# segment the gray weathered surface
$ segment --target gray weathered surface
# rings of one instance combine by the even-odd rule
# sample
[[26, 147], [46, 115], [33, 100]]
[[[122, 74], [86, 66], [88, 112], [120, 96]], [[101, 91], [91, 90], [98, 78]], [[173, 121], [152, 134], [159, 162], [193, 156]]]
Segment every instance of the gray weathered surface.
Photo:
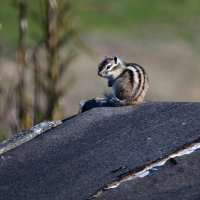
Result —
[[[87, 198], [97, 190], [114, 179], [119, 175], [137, 166], [153, 161], [170, 153], [179, 147], [185, 144], [193, 141], [200, 137], [200, 103], [147, 103], [137, 106], [111, 108], [97, 108], [65, 121], [62, 124], [29, 142], [18, 147], [14, 150], [6, 153], [0, 158], [0, 198], [12, 200], [25, 199], [35, 199], [39, 200], [52, 199], [82, 200]], [[126, 166], [126, 168], [115, 173], [110, 173], [114, 170]]]
[[0, 155], [23, 144], [24, 143], [25, 143], [40, 135], [48, 130], [53, 128], [61, 124], [63, 122], [59, 120], [57, 121], [45, 121], [38, 124], [31, 128], [20, 132], [14, 135], [8, 139], [0, 143]]
[[113, 200], [111, 199], [131, 200], [135, 199], [136, 200], [199, 200], [200, 198], [200, 151], [191, 154], [176, 158], [176, 163], [170, 162], [163, 166], [160, 170], [149, 175], [141, 179], [141, 178], [136, 179], [133, 181], [127, 181], [122, 184], [117, 188], [113, 190], [110, 190], [102, 194], [97, 200]]

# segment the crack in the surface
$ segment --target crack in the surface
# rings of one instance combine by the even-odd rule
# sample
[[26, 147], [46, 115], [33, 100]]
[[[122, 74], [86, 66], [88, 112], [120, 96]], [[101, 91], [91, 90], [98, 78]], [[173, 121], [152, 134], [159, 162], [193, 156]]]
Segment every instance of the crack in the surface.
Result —
[[93, 194], [93, 195], [86, 199], [86, 200], [90, 200], [94, 199], [98, 197], [105, 191], [116, 188], [123, 182], [130, 180], [132, 180], [139, 177], [141, 178], [146, 176], [151, 173], [160, 169], [162, 165], [163, 165], [169, 160], [174, 160], [174, 158], [185, 155], [193, 153], [195, 151], [200, 150], [200, 138], [198, 138], [198, 139], [190, 143], [185, 144], [177, 149], [171, 153], [150, 163], [145, 164], [141, 166], [138, 166], [132, 169], [125, 173], [118, 176], [117, 178], [106, 185], [104, 186]]

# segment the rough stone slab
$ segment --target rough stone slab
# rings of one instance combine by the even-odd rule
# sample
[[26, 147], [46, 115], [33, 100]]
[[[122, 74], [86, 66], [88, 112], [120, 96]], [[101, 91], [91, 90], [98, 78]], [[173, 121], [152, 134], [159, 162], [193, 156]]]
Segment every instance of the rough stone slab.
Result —
[[20, 132], [14, 135], [8, 139], [0, 143], [0, 155], [10, 150], [15, 148], [20, 145], [29, 141], [48, 130], [53, 128], [61, 124], [63, 122], [59, 120], [56, 121], [45, 121], [38, 124], [31, 128]]
[[175, 161], [169, 162], [165, 165], [158, 171], [151, 174], [143, 178], [140, 178], [122, 183], [118, 188], [104, 192], [101, 196], [98, 197], [97, 200], [113, 200], [117, 199], [126, 200], [134, 200], [132, 199], [141, 200], [200, 200], [200, 167], [199, 169], [200, 161], [200, 151], [191, 154], [176, 158]]
[[[39, 200], [52, 199], [82, 200], [87, 198], [104, 185], [117, 178], [117, 176], [145, 163], [153, 161], [170, 153], [186, 143], [192, 142], [200, 137], [200, 103], [147, 103], [136, 106], [109, 108], [99, 108], [93, 109], [63, 122], [61, 125], [22, 145], [13, 150], [6, 153], [1, 156], [0, 163], [0, 197], [11, 200], [26, 199], [35, 199]], [[121, 170], [114, 173], [112, 172], [121, 167]]]

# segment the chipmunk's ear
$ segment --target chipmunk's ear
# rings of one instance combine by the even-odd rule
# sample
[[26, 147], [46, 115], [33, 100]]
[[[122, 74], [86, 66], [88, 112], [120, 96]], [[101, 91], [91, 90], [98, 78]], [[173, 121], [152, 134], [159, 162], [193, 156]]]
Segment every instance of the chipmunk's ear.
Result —
[[118, 59], [117, 56], [114, 56], [115, 65], [116, 64], [118, 63]]

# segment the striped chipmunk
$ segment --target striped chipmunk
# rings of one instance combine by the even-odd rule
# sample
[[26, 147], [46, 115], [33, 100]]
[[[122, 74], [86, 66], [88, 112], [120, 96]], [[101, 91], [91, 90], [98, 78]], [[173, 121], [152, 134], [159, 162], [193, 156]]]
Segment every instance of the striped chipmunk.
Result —
[[147, 75], [144, 69], [140, 65], [133, 63], [127, 63], [122, 61], [119, 57], [115, 56], [106, 56], [100, 64], [99, 63], [98, 70], [98, 75], [102, 77], [107, 78], [108, 82], [108, 87], [112, 87], [112, 91], [113, 95], [112, 100], [113, 101], [120, 106], [121, 105], [131, 105], [143, 102], [144, 96], [145, 96], [149, 86], [149, 80]]

